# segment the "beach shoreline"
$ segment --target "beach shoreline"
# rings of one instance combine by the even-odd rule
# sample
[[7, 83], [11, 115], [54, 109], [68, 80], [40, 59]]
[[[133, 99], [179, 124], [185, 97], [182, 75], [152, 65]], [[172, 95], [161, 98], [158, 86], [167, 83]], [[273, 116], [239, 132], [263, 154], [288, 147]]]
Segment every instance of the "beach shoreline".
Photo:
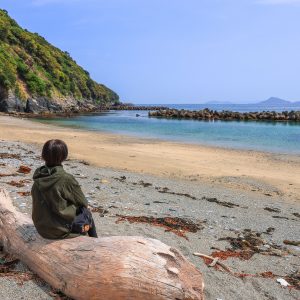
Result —
[[[99, 236], [140, 236], [157, 239], [181, 251], [203, 274], [205, 286], [205, 300], [221, 299], [244, 300], [253, 299], [262, 300], [291, 300], [298, 299], [300, 295], [299, 287], [283, 288], [275, 279], [284, 277], [291, 285], [297, 282], [300, 248], [286, 243], [287, 240], [297, 244], [300, 240], [299, 230], [300, 210], [299, 201], [289, 201], [288, 197], [274, 191], [274, 187], [252, 178], [251, 182], [261, 189], [253, 191], [245, 185], [248, 179], [237, 178], [226, 186], [214, 178], [215, 182], [209, 182], [199, 178], [195, 180], [188, 177], [176, 178], [95, 166], [91, 165], [84, 159], [72, 158], [63, 163], [64, 170], [73, 175], [79, 183], [91, 207], [95, 208], [93, 215]], [[32, 207], [30, 191], [33, 182], [32, 177], [34, 170], [43, 164], [40, 155], [40, 145], [14, 141], [2, 141], [1, 146], [2, 156], [0, 170], [2, 175], [0, 186], [8, 191], [13, 203], [19, 211], [30, 216]], [[14, 273], [0, 275], [0, 298], [4, 300], [39, 299], [51, 300], [60, 297], [51, 287], [36, 276], [23, 264], [19, 262], [11, 267]], [[209, 267], [202, 259], [192, 254], [196, 252], [211, 255], [219, 252], [225, 265], [238, 275], [233, 275], [218, 269]], [[161, 220], [162, 218], [186, 221], [196, 227], [196, 231], [175, 231], [155, 225], [155, 219]], [[23, 174], [17, 172], [21, 165], [31, 168], [30, 174]], [[6, 259], [6, 254], [0, 251], [0, 259]], [[149, 223], [139, 222], [139, 217], [143, 220], [148, 219]]]
[[94, 166], [147, 174], [168, 178], [175, 178], [193, 181], [205, 182], [243, 191], [282, 196], [288, 201], [300, 201], [300, 157], [296, 155], [265, 152], [249, 150], [241, 150], [165, 141], [156, 139], [140, 138], [108, 133], [69, 128], [46, 124], [30, 120], [1, 115], [0, 120], [0, 139], [4, 141], [17, 141], [34, 144], [40, 147], [47, 139], [58, 138], [66, 141], [69, 146], [71, 158], [84, 160]]

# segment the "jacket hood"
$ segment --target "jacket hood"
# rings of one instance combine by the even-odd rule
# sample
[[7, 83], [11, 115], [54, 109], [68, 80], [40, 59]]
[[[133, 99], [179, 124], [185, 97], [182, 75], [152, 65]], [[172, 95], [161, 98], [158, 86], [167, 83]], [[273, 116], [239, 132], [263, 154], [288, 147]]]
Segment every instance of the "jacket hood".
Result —
[[49, 189], [54, 185], [61, 179], [63, 173], [65, 173], [65, 172], [62, 166], [51, 167], [43, 166], [36, 170], [33, 176], [34, 182], [38, 187], [41, 191]]

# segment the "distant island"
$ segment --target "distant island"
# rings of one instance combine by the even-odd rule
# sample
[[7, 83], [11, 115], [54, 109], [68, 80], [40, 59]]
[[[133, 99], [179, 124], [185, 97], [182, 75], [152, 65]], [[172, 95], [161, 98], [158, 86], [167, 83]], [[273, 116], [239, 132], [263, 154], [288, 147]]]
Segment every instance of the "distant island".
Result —
[[119, 96], [113, 91], [102, 84], [100, 84], [91, 79], [89, 73], [81, 67], [73, 60], [68, 52], [65, 52], [53, 46], [37, 33], [32, 33], [20, 27], [15, 20], [10, 17], [6, 11], [0, 9], [0, 111], [4, 112], [23, 111], [32, 113], [39, 112], [76, 111], [81, 111], [90, 110], [96, 107], [115, 104], [119, 103]]
[[258, 105], [275, 106], [298, 106], [300, 105], [300, 101], [298, 102], [293, 102], [289, 101], [274, 97], [270, 97], [269, 99], [256, 103]]
[[[252, 105], [261, 106], [259, 105], [274, 107], [279, 107], [290, 106], [288, 107], [296, 106], [300, 106], [300, 101], [296, 102], [293, 102], [282, 99], [275, 97], [270, 97], [269, 99], [258, 102], [244, 103], [242, 104], [248, 105]], [[219, 105], [240, 105], [240, 103], [236, 103], [227, 101], [209, 101], [202, 104], [212, 105], [210, 104]]]

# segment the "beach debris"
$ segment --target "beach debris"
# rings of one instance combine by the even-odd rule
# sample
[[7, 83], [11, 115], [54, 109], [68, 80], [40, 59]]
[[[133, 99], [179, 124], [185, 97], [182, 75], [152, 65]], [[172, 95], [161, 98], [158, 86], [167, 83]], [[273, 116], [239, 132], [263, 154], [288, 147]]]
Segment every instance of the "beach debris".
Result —
[[289, 220], [289, 218], [281, 216], [271, 216], [274, 218], [280, 219], [284, 219]]
[[240, 206], [237, 204], [235, 204], [230, 202], [220, 201], [216, 198], [212, 198], [202, 197], [202, 200], [206, 200], [206, 201], [215, 203], [225, 207], [231, 208], [238, 207]]
[[294, 288], [298, 290], [300, 290], [300, 269], [298, 269], [298, 270], [286, 276], [279, 276], [285, 279], [290, 284], [290, 288]]
[[293, 288], [299, 290], [300, 290], [300, 271], [295, 272], [289, 275], [285, 275], [283, 276], [274, 274], [273, 272], [269, 271], [262, 272], [260, 273], [250, 274], [246, 273], [234, 272], [227, 266], [224, 263], [220, 262], [221, 257], [216, 257], [207, 255], [200, 253], [193, 253], [193, 255], [197, 256], [202, 258], [205, 264], [209, 267], [214, 267], [214, 269], [218, 271], [220, 270], [224, 270], [228, 273], [238, 278], [253, 277], [259, 277], [273, 279], [277, 277], [278, 277], [277, 282], [281, 283], [286, 286], [285, 284], [287, 283], [289, 287], [289, 288]]
[[287, 245], [300, 246], [300, 241], [294, 241], [288, 240], [284, 240], [283, 243]]
[[237, 217], [233, 216], [229, 216], [223, 215], [220, 217], [224, 218], [228, 218], [235, 219]]
[[89, 177], [83, 174], [77, 174], [79, 173], [75, 174], [76, 176], [75, 177], [77, 178], [86, 179]]
[[17, 281], [21, 286], [24, 282], [32, 280], [37, 280], [38, 278], [35, 274], [29, 271], [20, 271], [10, 270], [8, 271], [3, 273], [2, 274], [0, 270], [0, 277], [10, 277]]
[[20, 160], [21, 158], [19, 154], [4, 153], [0, 153], [0, 159], [16, 159]]
[[131, 216], [117, 215], [118, 219], [117, 219], [116, 223], [121, 223], [119, 222], [127, 221], [130, 223], [144, 223], [159, 227], [164, 227], [167, 232], [171, 232], [175, 234], [188, 240], [186, 233], [189, 232], [195, 233], [205, 227], [201, 224], [205, 222], [204, 220], [200, 223], [195, 223], [190, 220], [177, 217], [165, 217], [157, 218], [150, 216], [151, 217], [145, 216]]
[[62, 293], [62, 292], [58, 290], [53, 289], [47, 293], [56, 300], [72, 300], [72, 298], [68, 297]]
[[294, 213], [293, 214], [293, 215], [299, 218], [300, 218], [300, 213], [296, 213], [298, 212]]
[[162, 190], [162, 192], [166, 192], [170, 190], [169, 189], [168, 187], [155, 187], [156, 190]]
[[166, 187], [160, 188], [162, 187], [155, 187], [156, 190], [160, 193], [164, 193], [173, 195], [182, 196], [189, 198], [193, 200], [204, 200], [210, 202], [215, 203], [222, 206], [230, 208], [239, 207], [239, 205], [234, 203], [223, 201], [221, 201], [216, 198], [212, 198], [206, 197], [204, 196], [200, 199], [187, 193], [179, 193], [171, 191]]
[[187, 193], [178, 193], [170, 191], [169, 188], [165, 187], [161, 188], [162, 187], [155, 187], [156, 190], [160, 193], [165, 193], [173, 195], [182, 196], [195, 200], [197, 200], [197, 198]]
[[211, 261], [213, 262], [209, 264], [209, 267], [214, 267], [218, 261], [219, 259], [219, 257], [215, 257], [213, 261]]
[[0, 166], [6, 166], [6, 164], [4, 163], [0, 163]]
[[144, 187], [148, 187], [152, 186], [152, 184], [147, 182], [145, 182], [142, 180], [138, 181], [140, 182], [134, 182], [131, 184], [136, 185], [140, 185]]
[[241, 260], [248, 260], [252, 257], [254, 253], [251, 251], [243, 250], [245, 251], [240, 251], [224, 250], [226, 251], [219, 250], [221, 251], [216, 251], [212, 252], [211, 256], [215, 258], [217, 258], [221, 260], [226, 260], [229, 258], [238, 258]]
[[19, 284], [23, 284], [26, 281], [28, 281], [36, 277], [34, 274], [29, 271], [19, 271], [14, 269], [17, 263], [20, 261], [13, 256], [8, 254], [4, 254], [0, 256], [0, 277], [11, 277], [16, 280]]
[[0, 257], [0, 273], [4, 273], [10, 270], [15, 264], [19, 262], [19, 260], [12, 256], [7, 254]]
[[274, 212], [279, 213], [281, 212], [280, 209], [276, 208], [266, 207], [263, 209], [270, 212]]
[[24, 197], [32, 195], [31, 194], [31, 192], [29, 191], [24, 191], [20, 192], [17, 192], [18, 195], [19, 193], [19, 195]]
[[238, 237], [228, 237], [218, 239], [220, 240], [226, 240], [230, 243], [231, 247], [229, 250], [235, 251], [239, 250], [244, 251], [239, 254], [239, 258], [244, 259], [250, 258], [256, 253], [265, 254], [263, 255], [281, 256], [287, 254], [288, 252], [280, 246], [273, 244], [269, 243], [262, 238], [260, 233], [246, 229], [242, 232], [238, 233]]
[[273, 227], [268, 227], [265, 233], [264, 231], [263, 233], [271, 235], [275, 230], [275, 228]]
[[106, 214], [110, 212], [108, 210], [103, 208], [102, 206], [97, 206], [99, 207], [93, 207], [91, 208], [91, 212], [95, 212], [99, 213], [100, 217], [104, 217], [105, 213]]
[[110, 205], [109, 208], [118, 208], [118, 207], [114, 205]]
[[101, 179], [100, 182], [100, 183], [104, 184], [109, 183], [109, 181], [105, 179]]
[[282, 278], [278, 278], [276, 281], [281, 284], [281, 285], [285, 287], [290, 286], [290, 285], [286, 280]]
[[16, 176], [19, 174], [14, 173], [8, 174], [0, 173], [0, 177], [5, 177]]
[[26, 183], [28, 183], [31, 181], [27, 179], [24, 180], [16, 181], [13, 180], [9, 182], [6, 183], [9, 185], [14, 186], [20, 188], [20, 187], [24, 187]]
[[212, 267], [214, 266], [218, 266], [222, 267], [225, 271], [231, 274], [233, 274], [233, 273], [226, 265], [222, 263], [214, 257], [210, 256], [200, 253], [193, 253], [194, 256], [198, 256], [204, 259], [205, 264]]
[[32, 169], [31, 168], [27, 166], [21, 165], [18, 170], [17, 172], [20, 173], [24, 174], [28, 174], [30, 173]]
[[82, 161], [79, 161], [79, 163], [89, 166], [90, 164], [90, 163], [84, 160], [80, 160]]
[[125, 182], [126, 180], [126, 176], [121, 176], [119, 177], [114, 177], [114, 179], [120, 182]]

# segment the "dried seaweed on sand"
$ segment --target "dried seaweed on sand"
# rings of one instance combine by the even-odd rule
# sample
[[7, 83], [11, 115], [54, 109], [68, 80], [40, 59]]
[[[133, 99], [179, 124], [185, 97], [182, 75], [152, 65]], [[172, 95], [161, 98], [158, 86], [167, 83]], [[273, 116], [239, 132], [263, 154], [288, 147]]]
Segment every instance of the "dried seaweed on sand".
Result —
[[144, 216], [130, 216], [116, 215], [119, 217], [116, 223], [127, 221], [130, 223], [144, 223], [159, 227], [163, 227], [166, 231], [170, 231], [179, 236], [188, 239], [186, 235], [187, 232], [191, 232], [194, 233], [203, 228], [202, 222], [200, 223], [195, 223], [190, 220], [177, 217], [163, 217], [159, 218]]
[[228, 237], [218, 239], [220, 240], [226, 240], [230, 243], [231, 247], [229, 250], [233, 251], [240, 250], [241, 252], [239, 258], [245, 259], [245, 257], [251, 258], [255, 253], [258, 253], [266, 255], [281, 256], [288, 254], [288, 251], [282, 247], [274, 244], [273, 243], [269, 243], [261, 237], [261, 233], [252, 231], [247, 229], [246, 228], [243, 232], [239, 233], [237, 237]]
[[31, 172], [31, 168], [27, 166], [21, 165], [18, 170], [17, 172], [20, 173], [25, 174], [29, 174]]

